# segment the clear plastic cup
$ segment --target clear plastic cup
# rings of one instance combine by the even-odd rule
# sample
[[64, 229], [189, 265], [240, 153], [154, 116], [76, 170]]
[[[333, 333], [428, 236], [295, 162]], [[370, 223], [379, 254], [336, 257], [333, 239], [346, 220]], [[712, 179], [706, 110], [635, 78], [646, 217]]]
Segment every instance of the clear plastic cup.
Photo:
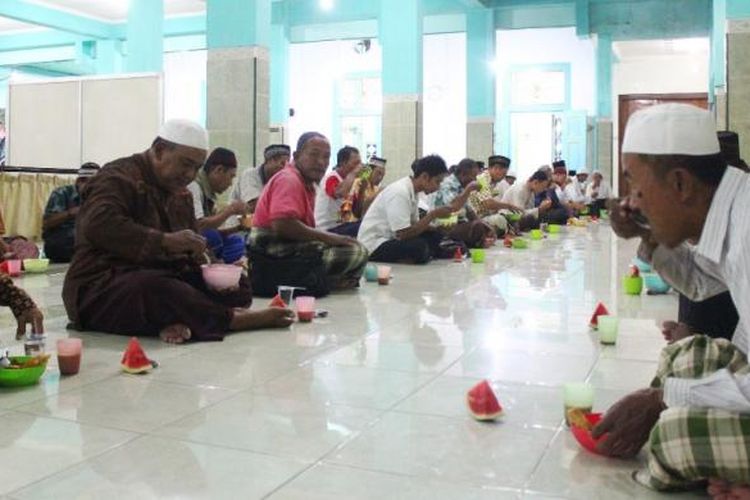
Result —
[[295, 302], [297, 310], [298, 320], [301, 322], [310, 322], [313, 320], [315, 313], [315, 297], [307, 296], [300, 296], [295, 299]]
[[282, 286], [277, 287], [278, 294], [285, 304], [291, 304], [294, 296], [295, 287], [291, 286]]
[[390, 281], [391, 277], [391, 266], [378, 266], [378, 283], [381, 285], [388, 285]]
[[61, 375], [74, 375], [79, 372], [82, 353], [82, 340], [77, 338], [69, 338], [67, 339], [59, 339], [57, 342], [57, 350], [58, 364]]
[[568, 412], [573, 409], [578, 409], [586, 413], [592, 412], [595, 391], [593, 386], [587, 383], [579, 382], [565, 384], [563, 388], [564, 398], [564, 412], [566, 424], [569, 425], [568, 416]]
[[604, 315], [598, 316], [598, 330], [600, 337], [600, 343], [607, 345], [612, 345], [616, 344], [619, 328], [619, 320], [616, 316]]

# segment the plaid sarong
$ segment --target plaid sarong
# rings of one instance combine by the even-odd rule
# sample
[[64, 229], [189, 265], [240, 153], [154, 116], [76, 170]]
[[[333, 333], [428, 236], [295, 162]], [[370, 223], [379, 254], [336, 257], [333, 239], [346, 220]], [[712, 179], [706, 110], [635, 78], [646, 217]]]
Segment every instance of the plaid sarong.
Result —
[[[658, 490], [676, 490], [694, 488], [702, 485], [708, 478], [717, 478], [750, 485], [750, 414], [741, 414], [718, 409], [684, 408], [665, 409], [650, 435], [648, 464], [647, 468], [638, 472], [635, 478], [642, 484]], [[662, 387], [667, 377], [690, 378], [702, 378], [724, 368], [733, 373], [742, 374], [750, 372], [746, 356], [727, 340], [713, 339], [703, 335], [694, 335], [666, 347], [662, 352], [658, 369], [652, 387]]]
[[332, 289], [349, 287], [360, 279], [369, 257], [367, 249], [358, 242], [354, 245], [340, 246], [330, 246], [318, 241], [298, 241], [282, 240], [278, 238], [270, 231], [259, 228], [253, 228], [248, 239], [248, 245], [254, 250], [262, 253], [270, 257], [279, 259], [317, 255], [321, 256], [329, 282]]

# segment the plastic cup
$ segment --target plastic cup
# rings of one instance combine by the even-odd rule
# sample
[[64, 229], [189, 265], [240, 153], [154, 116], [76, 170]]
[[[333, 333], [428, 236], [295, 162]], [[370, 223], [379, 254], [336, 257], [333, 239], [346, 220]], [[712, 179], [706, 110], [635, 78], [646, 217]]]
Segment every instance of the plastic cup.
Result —
[[568, 419], [568, 411], [574, 409], [578, 409], [586, 413], [590, 413], [593, 407], [594, 396], [595, 392], [594, 387], [587, 383], [577, 382], [575, 383], [569, 383], [565, 384], [563, 389], [564, 395], [564, 412], [566, 424], [570, 426]]
[[315, 297], [307, 296], [300, 296], [295, 299], [295, 302], [297, 310], [298, 320], [301, 322], [310, 322], [313, 320], [315, 313]]
[[628, 295], [640, 295], [642, 291], [643, 287], [643, 278], [639, 276], [637, 277], [627, 276], [623, 278], [623, 284], [624, 292]]
[[558, 224], [551, 224], [548, 226], [548, 230], [550, 234], [556, 234], [560, 233], [561, 229], [561, 226]]
[[530, 238], [533, 240], [541, 240], [543, 236], [542, 230], [540, 229], [532, 229], [530, 232]]
[[391, 277], [391, 266], [378, 266], [377, 270], [378, 280], [379, 285], [388, 285], [390, 281]]
[[474, 248], [469, 250], [471, 258], [473, 263], [483, 263], [485, 260], [485, 249]]
[[598, 317], [598, 330], [600, 337], [600, 342], [605, 345], [612, 345], [616, 344], [619, 328], [619, 320], [617, 317], [608, 315], [602, 315]]
[[286, 304], [291, 304], [294, 296], [295, 287], [291, 286], [277, 286], [277, 292], [280, 297], [284, 302]]
[[378, 281], [378, 273], [377, 266], [373, 264], [368, 264], [365, 269], [364, 274], [365, 280], [369, 282], [374, 282]]
[[17, 259], [11, 259], [7, 261], [8, 273], [11, 277], [16, 277], [21, 275], [21, 267], [22, 261]]
[[57, 352], [58, 364], [61, 375], [74, 375], [79, 372], [82, 353], [82, 340], [75, 338], [69, 338], [67, 339], [59, 339], [57, 342]]

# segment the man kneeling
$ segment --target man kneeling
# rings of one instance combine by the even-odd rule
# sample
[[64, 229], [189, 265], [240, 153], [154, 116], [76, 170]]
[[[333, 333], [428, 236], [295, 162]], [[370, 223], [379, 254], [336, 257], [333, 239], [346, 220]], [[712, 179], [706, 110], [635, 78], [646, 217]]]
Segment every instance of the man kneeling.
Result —
[[76, 229], [76, 252], [64, 282], [63, 299], [69, 317], [76, 328], [131, 335], [160, 335], [165, 342], [181, 343], [187, 340], [221, 340], [227, 332], [260, 328], [289, 326], [293, 318], [291, 311], [283, 309], [249, 310], [252, 297], [247, 278], [241, 278], [237, 289], [220, 291], [207, 289], [197, 263], [204, 259], [206, 241], [197, 234], [192, 196], [186, 188], [193, 180], [206, 157], [208, 142], [206, 130], [187, 120], [174, 120], [164, 124], [157, 138], [146, 152], [112, 162], [86, 185]]

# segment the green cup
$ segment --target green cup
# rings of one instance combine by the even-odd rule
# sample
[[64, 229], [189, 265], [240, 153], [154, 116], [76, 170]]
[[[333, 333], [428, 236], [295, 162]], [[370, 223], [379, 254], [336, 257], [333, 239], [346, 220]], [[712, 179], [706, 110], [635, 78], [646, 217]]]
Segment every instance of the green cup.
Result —
[[533, 240], [541, 240], [543, 236], [541, 229], [532, 229], [530, 232], [530, 238]]
[[512, 241], [512, 247], [515, 249], [524, 249], [528, 248], [528, 241], [522, 238], [514, 238]]
[[555, 234], [560, 233], [561, 229], [561, 225], [557, 224], [550, 224], [548, 227], [548, 232], [551, 234]]
[[589, 384], [580, 382], [568, 383], [564, 385], [563, 390], [565, 416], [566, 424], [570, 425], [568, 421], [568, 411], [572, 409], [580, 409], [586, 413], [590, 413], [593, 407], [594, 397], [595, 392], [593, 386]]
[[598, 316], [598, 330], [601, 343], [607, 345], [614, 345], [616, 342], [619, 330], [619, 320], [616, 316], [604, 315]]
[[473, 249], [470, 249], [469, 252], [473, 263], [483, 263], [485, 260], [485, 249], [477, 248]]
[[628, 295], [640, 295], [642, 291], [643, 287], [643, 278], [639, 276], [635, 277], [629, 276], [625, 276], [623, 279], [623, 284], [624, 292]]

